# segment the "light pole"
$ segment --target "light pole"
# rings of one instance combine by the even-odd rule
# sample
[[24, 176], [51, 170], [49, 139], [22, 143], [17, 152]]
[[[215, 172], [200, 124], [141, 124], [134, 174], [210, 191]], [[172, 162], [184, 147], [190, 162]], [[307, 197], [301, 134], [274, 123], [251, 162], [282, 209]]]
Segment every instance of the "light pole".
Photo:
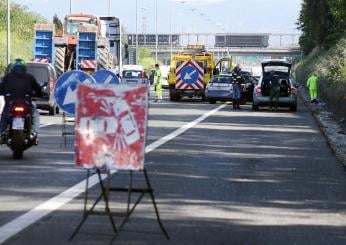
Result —
[[142, 34], [145, 34], [146, 32], [146, 21], [147, 19], [144, 13], [147, 9], [147, 7], [142, 7], [140, 8], [141, 10], [141, 15], [140, 13], [142, 20]]
[[10, 0], [7, 0], [7, 65], [10, 64]]
[[111, 0], [108, 0], [108, 16], [110, 16], [111, 8]]
[[136, 47], [135, 51], [136, 49], [135, 63], [138, 64], [138, 56], [139, 58], [138, 51], [138, 0], [136, 0], [136, 4], [135, 8], [136, 14], [135, 13], [136, 19], [135, 27], [136, 29]]
[[70, 5], [69, 3], [69, 10], [71, 16], [72, 13], [72, 0], [69, 1]]
[[173, 49], [172, 38], [172, 0], [170, 0], [169, 3], [169, 8], [170, 14], [169, 12], [170, 18], [170, 40], [169, 38], [170, 46], [170, 58], [172, 58]]
[[155, 62], [157, 65], [158, 61], [158, 2], [159, 1], [155, 0], [155, 11], [156, 15], [155, 13], [156, 17], [156, 35], [155, 50]]

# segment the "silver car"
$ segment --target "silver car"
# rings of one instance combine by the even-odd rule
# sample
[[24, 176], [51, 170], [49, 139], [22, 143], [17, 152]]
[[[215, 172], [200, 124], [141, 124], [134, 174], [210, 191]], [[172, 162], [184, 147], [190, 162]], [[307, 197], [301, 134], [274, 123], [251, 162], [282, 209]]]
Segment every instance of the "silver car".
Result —
[[291, 64], [285, 61], [278, 61], [272, 60], [270, 61], [262, 62], [262, 76], [261, 76], [257, 86], [254, 88], [253, 95], [253, 99], [252, 110], [258, 110], [262, 106], [270, 106], [270, 81], [273, 75], [275, 76], [279, 76], [280, 90], [280, 95], [278, 101], [278, 107], [288, 107], [292, 111], [297, 111], [297, 86], [294, 85], [292, 80], [290, 76], [291, 68]]
[[209, 103], [213, 104], [217, 101], [232, 101], [233, 97], [233, 85], [234, 81], [232, 75], [230, 74], [221, 74], [213, 77], [213, 78], [208, 84], [205, 91], [206, 97], [209, 102]]

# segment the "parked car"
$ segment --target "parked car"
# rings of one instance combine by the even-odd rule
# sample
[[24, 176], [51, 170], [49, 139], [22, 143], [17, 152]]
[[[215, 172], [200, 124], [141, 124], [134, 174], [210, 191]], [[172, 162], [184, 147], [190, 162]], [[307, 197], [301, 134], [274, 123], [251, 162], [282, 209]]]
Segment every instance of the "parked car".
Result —
[[124, 84], [139, 85], [144, 84], [148, 86], [150, 86], [150, 82], [148, 77], [145, 71], [143, 66], [139, 65], [124, 65], [122, 69], [122, 74], [121, 83]]
[[262, 74], [259, 80], [258, 85], [254, 88], [252, 110], [258, 110], [260, 106], [270, 106], [270, 81], [273, 76], [279, 76], [280, 88], [280, 94], [278, 102], [278, 107], [288, 107], [292, 111], [297, 111], [297, 88], [294, 84], [290, 76], [291, 68], [291, 64], [285, 61], [281, 61], [269, 60], [271, 61], [262, 62]]
[[[26, 63], [27, 68], [27, 72], [34, 76], [38, 83], [42, 87], [43, 97], [41, 98], [33, 98], [33, 100], [37, 106], [38, 109], [45, 110], [49, 111], [49, 115], [54, 115], [59, 112], [59, 108], [56, 103], [54, 95], [54, 89], [55, 83], [57, 79], [57, 75], [55, 69], [52, 64], [47, 63], [31, 62]], [[6, 70], [6, 74], [11, 70], [12, 64], [9, 64]]]
[[232, 101], [233, 95], [233, 86], [234, 80], [232, 75], [230, 74], [221, 74], [213, 77], [213, 78], [208, 84], [205, 91], [206, 97], [210, 104], [216, 103], [216, 101]]

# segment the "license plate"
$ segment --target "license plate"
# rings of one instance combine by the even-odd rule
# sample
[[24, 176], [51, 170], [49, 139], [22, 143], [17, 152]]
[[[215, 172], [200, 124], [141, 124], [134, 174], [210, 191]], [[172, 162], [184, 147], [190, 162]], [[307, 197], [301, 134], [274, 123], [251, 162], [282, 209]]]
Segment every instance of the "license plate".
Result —
[[14, 119], [13, 117], [12, 125], [12, 129], [24, 129], [24, 118], [19, 117], [15, 117]]

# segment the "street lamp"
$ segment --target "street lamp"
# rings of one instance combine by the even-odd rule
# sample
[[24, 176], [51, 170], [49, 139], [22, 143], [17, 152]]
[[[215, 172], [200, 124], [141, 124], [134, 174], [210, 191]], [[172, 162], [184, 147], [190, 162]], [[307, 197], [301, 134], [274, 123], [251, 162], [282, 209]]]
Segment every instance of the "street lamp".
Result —
[[146, 33], [146, 17], [144, 13], [147, 9], [147, 7], [141, 7], [140, 9], [141, 11], [141, 15], [140, 13], [142, 20], [142, 34]]
[[169, 40], [170, 44], [170, 58], [172, 58], [173, 49], [172, 40], [172, 0], [170, 0], [169, 3], [169, 9], [170, 13], [169, 11], [170, 19], [170, 42]]
[[72, 13], [72, 0], [70, 0], [69, 3], [69, 10], [71, 16]]
[[7, 0], [7, 65], [10, 64], [10, 0]]
[[135, 19], [136, 24], [135, 22], [136, 34], [136, 49], [135, 47], [136, 54], [135, 59], [136, 57], [135, 63], [138, 64], [138, 56], [139, 58], [138, 51], [138, 0], [136, 0], [135, 10], [136, 12], [135, 17], [136, 21]]
[[108, 16], [110, 16], [111, 8], [111, 0], [108, 0]]
[[157, 65], [158, 61], [158, 1], [156, 0], [155, 3], [156, 20], [156, 36], [155, 51], [155, 62]]

